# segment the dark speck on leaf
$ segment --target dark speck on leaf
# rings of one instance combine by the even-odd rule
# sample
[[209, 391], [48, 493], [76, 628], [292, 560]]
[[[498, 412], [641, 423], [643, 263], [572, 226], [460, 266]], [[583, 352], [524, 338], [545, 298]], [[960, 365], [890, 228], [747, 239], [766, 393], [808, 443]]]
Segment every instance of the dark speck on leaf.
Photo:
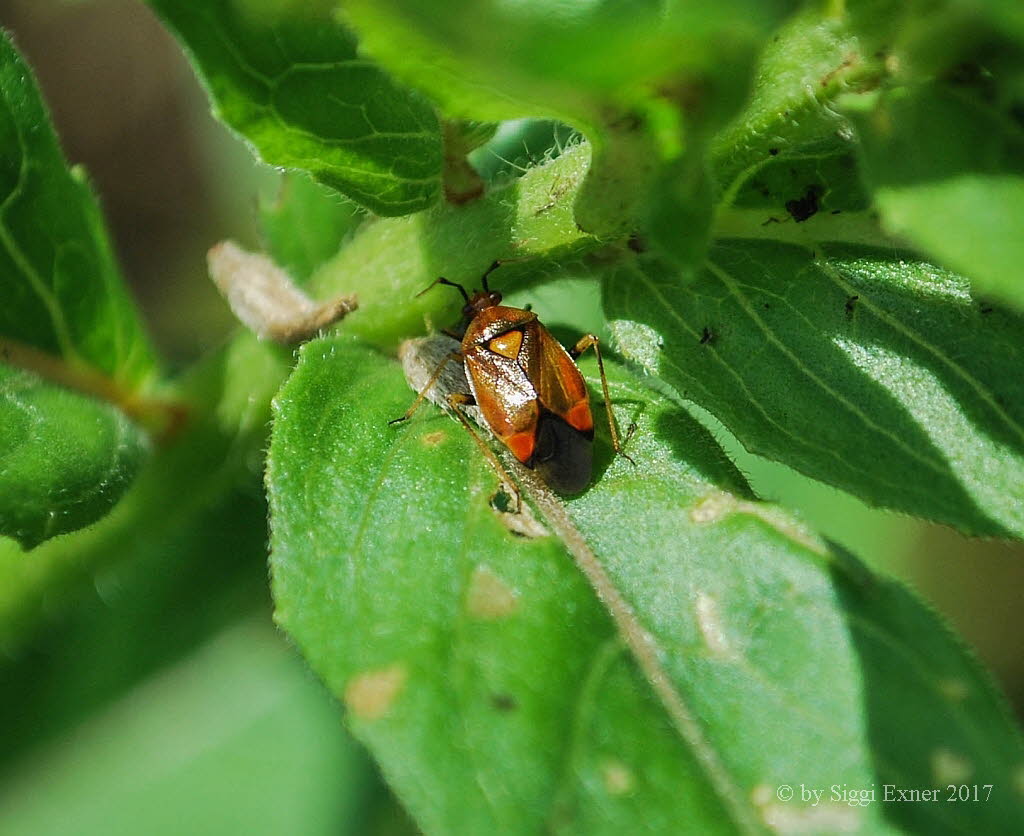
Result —
[[820, 188], [815, 185], [808, 186], [803, 196], [797, 199], [786, 201], [785, 208], [795, 222], [801, 222], [808, 219], [818, 212], [818, 199], [820, 192]]
[[700, 345], [706, 345], [711, 343], [715, 340], [716, 336], [709, 326], [704, 326], [700, 340]]
[[845, 303], [845, 312], [847, 319], [852, 319], [859, 297], [857, 294], [852, 296], [848, 297]]
[[832, 216], [833, 215], [837, 215], [840, 214], [842, 210], [836, 209], [835, 209], [831, 211]]
[[636, 131], [642, 127], [644, 123], [643, 117], [638, 112], [627, 112], [611, 122], [611, 127], [628, 131]]
[[774, 156], [778, 155], [779, 153], [779, 149], [777, 148], [769, 148], [768, 151], [769, 155]]
[[512, 508], [512, 500], [510, 495], [503, 489], [499, 489], [491, 499], [491, 507], [502, 513], [509, 513]]
[[512, 711], [518, 708], [518, 704], [514, 697], [510, 695], [501, 693], [492, 694], [492, 704], [497, 710], [507, 712]]
[[628, 248], [634, 252], [639, 253], [644, 253], [647, 249], [646, 244], [639, 234], [634, 234], [628, 239], [627, 244]]
[[986, 315], [993, 312], [994, 308], [987, 305], [980, 308], [980, 314]]

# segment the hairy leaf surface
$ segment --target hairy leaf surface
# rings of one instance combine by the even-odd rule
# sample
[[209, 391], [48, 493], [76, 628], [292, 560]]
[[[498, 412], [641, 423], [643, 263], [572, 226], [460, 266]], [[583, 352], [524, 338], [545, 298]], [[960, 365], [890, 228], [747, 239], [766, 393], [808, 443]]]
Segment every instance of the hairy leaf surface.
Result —
[[817, 9], [808, 9], [785, 24], [760, 57], [749, 102], [710, 142], [710, 156], [719, 196], [726, 205], [774, 205], [781, 210], [787, 199], [801, 197], [809, 186], [816, 186], [824, 197], [828, 191], [833, 208], [852, 208], [849, 199], [839, 201], [837, 191], [850, 192], [857, 186], [849, 181], [854, 145], [850, 123], [830, 106], [830, 100], [860, 77], [872, 73], [872, 62], [859, 52], [858, 45], [837, 19], [822, 16]]
[[[497, 481], [459, 425], [430, 408], [402, 427], [387, 427], [412, 398], [394, 363], [345, 339], [309, 343], [277, 402], [268, 473], [272, 521], [272, 574], [278, 619], [348, 710], [350, 725], [380, 761], [385, 774], [425, 831], [621, 832], [642, 822], [654, 833], [685, 825], [706, 832], [757, 832], [785, 819], [818, 830], [885, 831], [887, 813], [880, 805], [862, 808], [780, 801], [775, 789], [793, 780], [866, 788], [895, 768], [908, 781], [931, 782], [927, 764], [900, 755], [903, 734], [925, 734], [934, 746], [944, 717], [956, 727], [949, 744], [993, 774], [1007, 777], [1021, 757], [1020, 743], [985, 679], [942, 632], [925, 668], [934, 677], [955, 670], [986, 719], [982, 738], [940, 689], [928, 717], [892, 736], [873, 710], [899, 698], [902, 619], [935, 621], [910, 598], [823, 544], [785, 513], [754, 500], [712, 439], [691, 418], [613, 367], [612, 394], [619, 420], [638, 423], [629, 451], [637, 466], [615, 457], [599, 434], [596, 485], [567, 506], [571, 522], [542, 505], [536, 521], [508, 520], [491, 506]], [[975, 824], [1019, 813], [1006, 805], [997, 811], [966, 808], [959, 813]], [[905, 813], [926, 825], [936, 820], [926, 804]], [[857, 632], [862, 630], [885, 639], [866, 652]], [[601, 588], [604, 609], [579, 572]]]

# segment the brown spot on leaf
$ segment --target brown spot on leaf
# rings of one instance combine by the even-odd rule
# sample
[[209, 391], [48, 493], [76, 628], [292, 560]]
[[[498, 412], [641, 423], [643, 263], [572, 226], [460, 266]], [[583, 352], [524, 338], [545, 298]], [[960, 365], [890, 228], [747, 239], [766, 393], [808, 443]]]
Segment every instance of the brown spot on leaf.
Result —
[[807, 187], [803, 196], [786, 202], [785, 207], [788, 212], [795, 222], [801, 222], [805, 221], [817, 213], [819, 208], [818, 201], [821, 191], [820, 187], [813, 185]]
[[474, 570], [470, 578], [466, 596], [466, 611], [472, 617], [483, 620], [494, 620], [504, 618], [515, 612], [519, 605], [518, 595], [507, 583], [486, 566], [478, 566]]
[[963, 756], [941, 747], [932, 752], [931, 759], [932, 774], [937, 784], [959, 783], [968, 780], [973, 773], [973, 768], [969, 760]]
[[634, 775], [624, 763], [616, 759], [606, 759], [600, 767], [605, 788], [610, 795], [621, 795], [629, 793], [633, 790], [635, 783]]
[[491, 701], [493, 706], [498, 710], [504, 712], [514, 711], [518, 708], [518, 704], [515, 698], [509, 694], [497, 693], [492, 695]]
[[346, 686], [343, 697], [346, 706], [357, 718], [365, 720], [375, 720], [385, 715], [404, 686], [408, 673], [404, 664], [396, 663], [386, 667], [364, 672], [353, 677]]

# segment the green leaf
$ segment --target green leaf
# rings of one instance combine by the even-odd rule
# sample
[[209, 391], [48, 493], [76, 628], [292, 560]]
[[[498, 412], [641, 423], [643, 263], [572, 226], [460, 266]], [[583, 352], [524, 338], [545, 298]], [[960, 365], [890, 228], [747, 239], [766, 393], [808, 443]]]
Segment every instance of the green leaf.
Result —
[[132, 483], [150, 448], [142, 431], [113, 406], [46, 383], [33, 374], [0, 364], [0, 534], [16, 539], [27, 550], [54, 536], [78, 529], [106, 515]]
[[249, 618], [220, 633], [177, 665], [158, 672], [117, 702], [75, 727], [71, 747], [62, 738], [15, 763], [0, 794], [0, 833], [65, 834], [71, 821], [76, 834], [111, 834], [245, 833], [362, 834], [378, 790], [365, 756], [342, 731], [335, 708], [267, 623]]
[[[719, 4], [600, 3], [572, 9], [551, 0], [510, 5], [460, 0], [454, 4], [422, 0], [352, 0], [344, 5], [370, 52], [399, 77], [431, 94], [449, 116], [496, 121], [528, 117], [555, 118], [583, 131], [593, 148], [591, 167], [576, 202], [576, 220], [581, 229], [601, 239], [625, 239], [651, 217], [652, 242], [683, 258], [705, 246], [706, 210], [698, 213], [692, 237], [687, 217], [673, 226], [686, 240], [678, 249], [661, 230], [672, 224], [671, 212], [692, 199], [699, 206], [704, 196], [699, 148], [703, 131], [732, 114], [745, 96], [754, 55], [761, 41], [794, 5], [788, 2], [757, 3], [734, 0]], [[693, 161], [684, 167], [672, 165], [686, 144]]]
[[335, 193], [301, 174], [290, 174], [283, 177], [274, 192], [261, 194], [259, 204], [259, 219], [267, 250], [275, 262], [299, 283], [304, 283], [318, 267], [337, 253], [346, 235], [356, 227], [362, 216], [353, 205], [343, 200]]
[[463, 303], [458, 292], [441, 287], [418, 295], [441, 275], [472, 288], [495, 259], [512, 260], [492, 276], [494, 287], [505, 291], [527, 282], [535, 283], [578, 266], [579, 259], [599, 246], [599, 242], [579, 230], [572, 214], [572, 200], [587, 171], [590, 148], [579, 144], [547, 164], [536, 167], [509, 185], [460, 208], [444, 202], [415, 216], [379, 220], [362, 226], [336, 255], [317, 270], [308, 284], [319, 299], [357, 290], [360, 308], [345, 318], [344, 331], [393, 351], [401, 339], [426, 332], [430, 322], [445, 326], [456, 320]]
[[[139, 396], [153, 384], [156, 373], [154, 356], [115, 263], [100, 211], [81, 171], [68, 169], [31, 73], [4, 34], [0, 32], [0, 299], [0, 414], [0, 535], [14, 537], [26, 549], [48, 538], [90, 524], [107, 513], [127, 489], [148, 452], [148, 442], [123, 413], [164, 422], [164, 407]], [[57, 387], [57, 383], [102, 398], [106, 403]]]
[[[841, 17], [825, 14], [816, 6], [809, 6], [780, 29], [760, 57], [749, 102], [730, 122], [709, 139], [708, 152], [716, 206], [712, 237], [752, 236], [770, 238], [815, 239], [801, 224], [821, 212], [814, 225], [828, 237], [848, 238], [852, 225], [860, 238], [879, 244], [884, 237], [875, 217], [867, 212], [870, 203], [858, 170], [853, 125], [833, 106], [837, 94], [876, 86], [884, 68], [876, 57], [863, 54], [857, 41], [844, 27]], [[679, 267], [696, 266], [698, 261], [679, 262]], [[844, 213], [842, 221], [821, 217]]]
[[899, 88], [880, 95], [873, 109], [866, 101], [848, 100], [861, 135], [865, 172], [886, 230], [909, 241], [928, 255], [974, 280], [976, 290], [1013, 301], [1018, 307], [1024, 306], [1024, 285], [1019, 272], [1024, 259], [1024, 237], [1019, 233], [1024, 219], [1024, 124], [1010, 112], [964, 88], [936, 84], [913, 88]]
[[377, 214], [392, 216], [421, 211], [439, 198], [442, 161], [440, 126], [432, 107], [418, 95], [395, 84], [381, 69], [358, 54], [354, 36], [334, 19], [333, 3], [316, 3], [214, 0], [197, 4], [188, 0], [150, 0], [150, 4], [180, 39], [208, 90], [216, 115], [248, 141], [262, 160], [272, 165], [302, 170]]
[[973, 300], [965, 279], [921, 262], [894, 259], [883, 251], [833, 245], [813, 250], [778, 242], [724, 241], [713, 249], [706, 266], [692, 283], [651, 260], [636, 260], [611, 273], [605, 284], [605, 311], [611, 319], [641, 324], [647, 330], [620, 327], [623, 354], [665, 379], [681, 395], [714, 413], [751, 452], [784, 462], [799, 471], [862, 497], [865, 501], [954, 525], [970, 534], [1024, 536], [1024, 318]]
[[116, 265], [97, 204], [80, 169], [68, 169], [31, 73], [4, 34], [0, 33], [0, 299], [0, 347], [12, 340], [63, 359], [74, 371], [91, 370], [109, 377], [117, 387], [129, 392], [147, 387], [154, 376], [155, 359]]
[[205, 493], [201, 512], [194, 505], [174, 514], [170, 526], [157, 525], [155, 511], [147, 519], [119, 512], [95, 528], [43, 544], [30, 562], [8, 542], [0, 548], [0, 577], [5, 585], [0, 605], [0, 677], [5, 683], [0, 692], [0, 735], [5, 741], [0, 767], [7, 775], [17, 770], [17, 762], [42, 740], [62, 737], [162, 669], [171, 666], [221, 630], [264, 607], [266, 596], [266, 506], [255, 485], [259, 475], [251, 472], [248, 483]]
[[567, 121], [598, 121], [601, 103], [625, 104], [640, 97], [642, 86], [668, 80], [682, 71], [717, 66], [725, 73], [743, 72], [734, 66], [721, 66], [722, 51], [754, 44], [794, 6], [784, 0], [767, 3], [731, 0], [713, 6], [675, 3], [668, 11], [659, 2], [589, 4], [571, 9], [556, 0], [509, 4], [427, 0], [349, 0], [343, 6], [371, 52], [400, 77], [432, 94], [450, 115], [493, 121], [532, 116], [574, 116]]
[[[931, 786], [930, 767], [878, 738], [885, 720], [871, 711], [897, 699], [928, 708], [899, 735], [919, 734], [935, 748], [948, 739], [953, 757], [966, 758], [1007, 787], [1024, 756], [1018, 735], [990, 686], [917, 603], [835, 554], [780, 510], [755, 501], [714, 442], [692, 419], [609, 363], [618, 419], [639, 425], [628, 449], [636, 464], [612, 456], [598, 411], [597, 483], [564, 510], [526, 479], [548, 535], [491, 507], [497, 479], [459, 426], [430, 407], [398, 429], [385, 423], [403, 412], [412, 396], [394, 362], [344, 339], [308, 343], [278, 399], [268, 466], [272, 529], [272, 573], [277, 617], [327, 684], [346, 703], [351, 728], [374, 754], [393, 787], [426, 832], [627, 832], [641, 820], [651, 831], [756, 832], [787, 822], [791, 830], [883, 832], [887, 809], [778, 800], [783, 784], [868, 789], [882, 776], [899, 772], [901, 786]], [[907, 683], [900, 626], [922, 618], [937, 635], [926, 670], [958, 673], [956, 697], [919, 678], [910, 693], [888, 686]], [[1009, 792], [1000, 809], [965, 806], [956, 814], [978, 827], [1021, 820]], [[945, 813], [920, 803], [901, 813], [935, 825]], [[986, 719], [978, 723], [954, 704], [967, 694]], [[848, 623], [884, 640], [865, 652]], [[846, 607], [844, 595], [869, 602]], [[594, 386], [593, 362], [583, 369]]]
[[[239, 536], [229, 525], [238, 518], [231, 499], [238, 490], [254, 490], [254, 478], [262, 471], [261, 452], [264, 446], [271, 399], [287, 373], [291, 353], [244, 333], [202, 362], [179, 382], [182, 395], [191, 406], [190, 419], [174, 444], [158, 447], [114, 512], [89, 529], [45, 543], [26, 561], [12, 541], [0, 540], [0, 650], [8, 652], [25, 642], [39, 622], [62, 610], [82, 587], [93, 588], [99, 571], [133, 561], [155, 576], [170, 566], [182, 569], [182, 554], [206, 554], [206, 550], [243, 549], [251, 536], [255, 536], [254, 547], [263, 541], [262, 527]], [[78, 426], [78, 433], [95, 432], [96, 423]], [[155, 612], [182, 605], [161, 601]]]
[[644, 213], [642, 242], [651, 244], [663, 255], [683, 270], [701, 262], [707, 250], [713, 218], [713, 187], [702, 154], [685, 155], [671, 164], [663, 165], [652, 183]]
[[732, 206], [773, 206], [784, 217], [786, 201], [801, 198], [810, 186], [819, 189], [823, 205], [830, 209], [862, 209], [866, 206], [854, 157], [855, 146], [852, 125], [830, 105], [837, 94], [875, 81], [880, 73], [879, 62], [861, 54], [858, 43], [843, 26], [840, 19], [822, 15], [817, 8], [809, 8], [784, 25], [760, 57], [749, 102], [733, 120], [714, 136], [710, 144], [710, 158], [719, 196], [726, 209]]
[[[860, 657], [870, 663], [863, 665], [865, 702], [878, 781], [874, 801], [882, 801], [886, 785], [896, 788], [935, 788], [935, 801], [909, 804], [898, 801], [885, 805], [892, 822], [911, 833], [957, 833], [1015, 831], [1024, 819], [1024, 787], [1021, 783], [1024, 744], [1018, 724], [1011, 720], [1005, 699], [990, 686], [987, 673], [934, 613], [895, 582], [880, 580], [860, 585], [838, 580], [836, 586], [849, 631]], [[960, 786], [976, 783], [985, 804], [961, 801]], [[990, 796], [981, 785], [993, 783]]]
[[899, 3], [888, 0], [849, 0], [842, 5], [847, 24], [869, 52], [880, 51], [887, 56], [891, 71], [904, 80], [927, 78], [976, 59], [989, 66], [999, 61], [1007, 52], [1020, 54], [1018, 50], [1024, 43], [1024, 10], [1016, 0], [903, 0]]

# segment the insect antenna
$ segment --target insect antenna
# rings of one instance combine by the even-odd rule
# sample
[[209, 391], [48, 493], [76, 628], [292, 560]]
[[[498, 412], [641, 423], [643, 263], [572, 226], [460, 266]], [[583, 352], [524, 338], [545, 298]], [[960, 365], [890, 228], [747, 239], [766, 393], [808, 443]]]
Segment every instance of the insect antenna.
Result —
[[481, 277], [481, 283], [485, 292], [490, 293], [490, 289], [488, 285], [488, 278], [490, 274], [501, 266], [503, 262], [500, 260], [495, 260], [487, 269]]
[[415, 295], [417, 299], [438, 284], [454, 287], [458, 289], [467, 303], [470, 301], [470, 296], [462, 285], [451, 281], [444, 277], [439, 277], [433, 282], [421, 291]]

